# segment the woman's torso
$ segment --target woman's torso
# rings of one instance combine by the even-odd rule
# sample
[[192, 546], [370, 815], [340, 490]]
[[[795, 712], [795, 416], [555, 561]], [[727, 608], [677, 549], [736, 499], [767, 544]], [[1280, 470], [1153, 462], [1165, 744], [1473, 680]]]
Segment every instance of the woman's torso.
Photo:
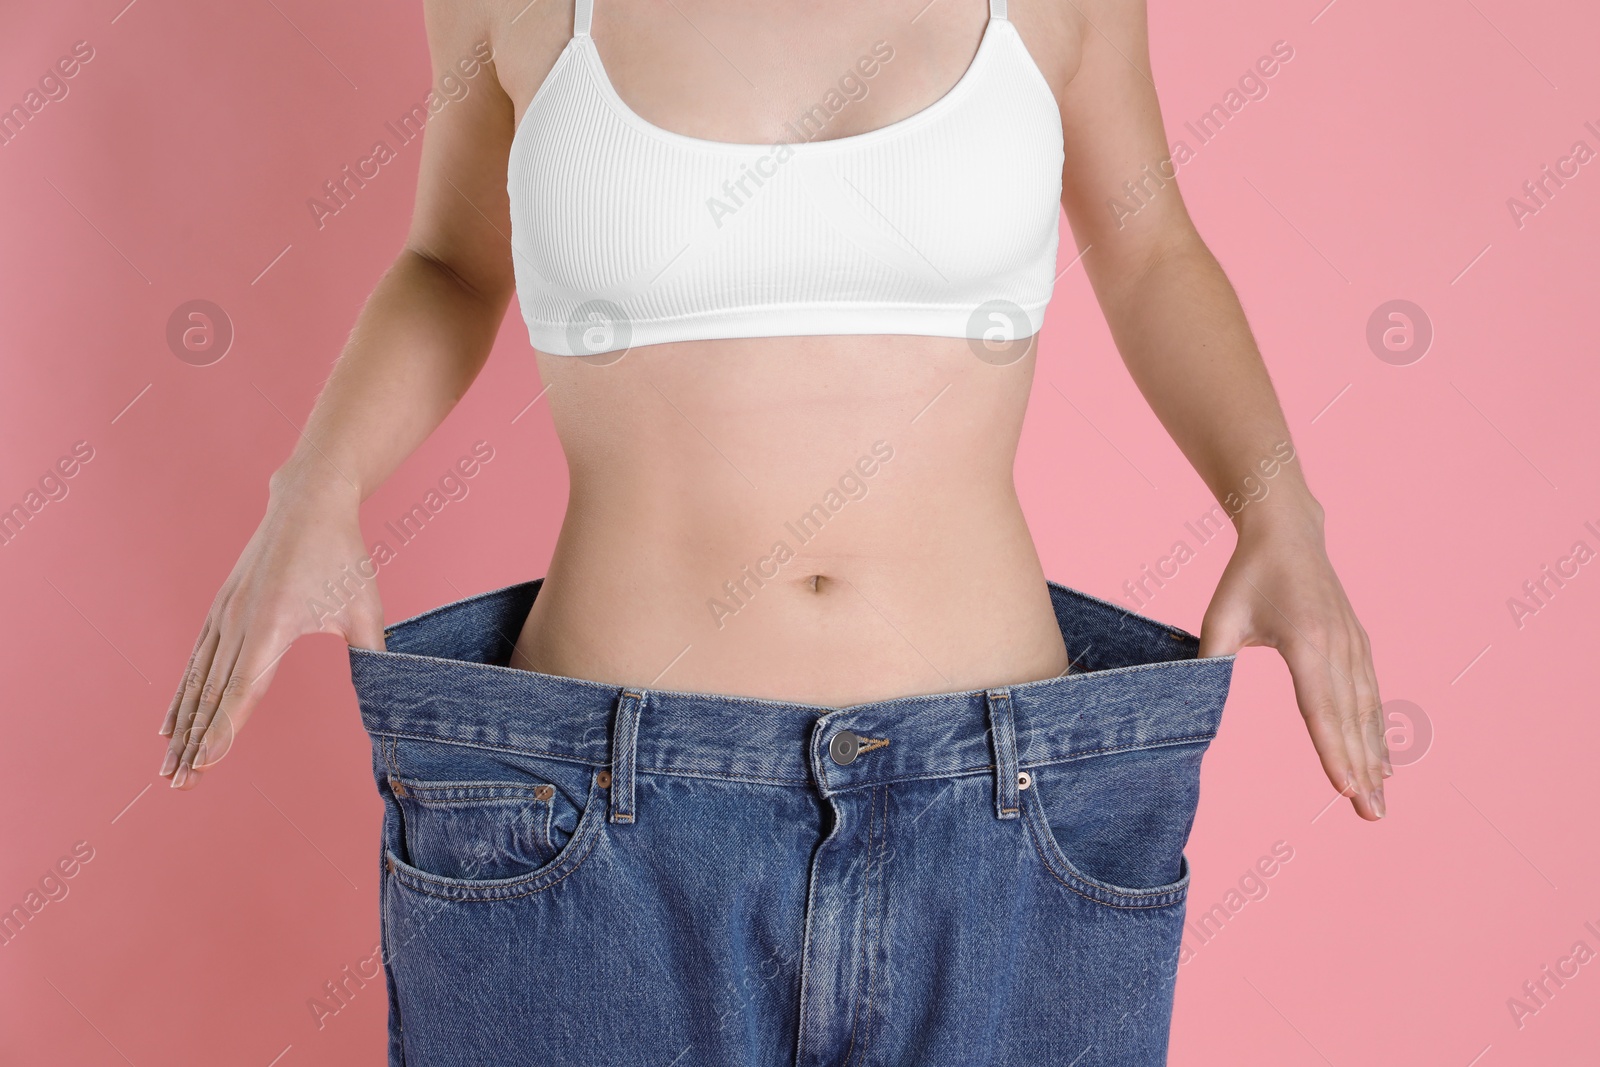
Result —
[[[1012, 466], [1034, 371], [1036, 344], [1022, 358], [986, 359], [965, 338], [894, 335], [837, 335], [680, 341], [595, 358], [539, 355], [539, 371], [571, 474], [568, 509], [543, 588], [519, 638], [514, 666], [620, 684], [749, 695], [840, 706], [911, 693], [969, 689], [1056, 676], [1067, 662], [1037, 555], [1014, 492]], [[918, 5], [840, 6], [837, 15], [802, 9], [716, 12], [598, 0], [592, 34], [619, 95], [643, 118], [677, 134], [730, 142], [778, 141], [786, 119], [825, 89], [877, 40], [891, 40], [897, 58], [829, 124], [829, 139], [875, 130], [926, 108], [957, 82], [970, 63], [989, 14], [984, 0], [964, 0], [918, 14]], [[499, 76], [522, 116], [570, 33], [569, 15], [551, 7], [526, 31], [518, 21], [494, 47]], [[1052, 87], [1065, 84], [1077, 55], [1069, 24], [1013, 4], [1012, 18]]]

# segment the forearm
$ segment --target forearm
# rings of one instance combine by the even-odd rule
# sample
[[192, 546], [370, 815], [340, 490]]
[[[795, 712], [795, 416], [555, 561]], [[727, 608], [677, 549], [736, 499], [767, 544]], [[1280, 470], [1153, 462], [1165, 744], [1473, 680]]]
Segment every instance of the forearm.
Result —
[[1197, 237], [1115, 287], [1102, 283], [1101, 300], [1114, 338], [1130, 374], [1164, 427], [1241, 531], [1249, 525], [1289, 520], [1320, 528], [1321, 509], [1307, 487], [1282, 411], [1236, 294], [1217, 261]]
[[330, 494], [358, 502], [370, 495], [446, 416], [473, 381], [488, 356], [509, 298], [475, 293], [442, 266], [409, 249], [401, 253], [371, 293], [289, 459], [272, 476], [273, 495]]

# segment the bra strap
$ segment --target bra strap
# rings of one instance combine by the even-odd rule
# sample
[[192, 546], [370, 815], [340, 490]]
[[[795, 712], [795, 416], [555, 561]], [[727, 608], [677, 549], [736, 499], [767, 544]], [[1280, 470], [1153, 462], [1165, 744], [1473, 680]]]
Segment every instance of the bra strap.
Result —
[[1007, 18], [1007, 0], [989, 0], [990, 18], [1004, 20]]
[[[593, 9], [593, 0], [575, 0], [574, 27], [574, 36], [589, 36]], [[1004, 0], [999, 0], [1003, 10]], [[993, 4], [996, 0], [991, 0], [991, 10]]]

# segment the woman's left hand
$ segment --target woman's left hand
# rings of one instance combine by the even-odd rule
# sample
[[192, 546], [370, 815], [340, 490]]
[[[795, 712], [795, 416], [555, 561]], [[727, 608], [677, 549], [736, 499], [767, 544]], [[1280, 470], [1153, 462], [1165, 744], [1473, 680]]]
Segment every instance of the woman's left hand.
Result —
[[1385, 817], [1383, 778], [1393, 774], [1385, 741], [1378, 688], [1367, 634], [1358, 621], [1324, 549], [1322, 508], [1313, 501], [1289, 506], [1250, 504], [1260, 509], [1239, 524], [1239, 540], [1205, 614], [1201, 630], [1199, 656], [1222, 656], [1252, 645], [1272, 646], [1282, 654], [1292, 675], [1297, 701], [1328, 779], [1340, 793], [1350, 797], [1359, 815], [1372, 821]]

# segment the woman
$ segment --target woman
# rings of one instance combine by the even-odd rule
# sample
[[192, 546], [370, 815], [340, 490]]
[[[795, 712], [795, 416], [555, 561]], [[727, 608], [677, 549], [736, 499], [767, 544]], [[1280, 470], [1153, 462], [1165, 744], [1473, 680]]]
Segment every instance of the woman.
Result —
[[[160, 773], [187, 790], [226, 752], [295, 636], [320, 629], [345, 636], [384, 804], [382, 901], [393, 1063], [1154, 1063], [1164, 1062], [1201, 754], [1215, 732], [1237, 648], [1264, 643], [1283, 652], [1323, 770], [1364, 819], [1381, 819], [1387, 763], [1368, 644], [1323, 550], [1322, 523], [1239, 305], [1169, 182], [1153, 184], [1132, 216], [1105, 205], [1166, 157], [1140, 0], [947, 0], [811, 6], [438, 0], [426, 6], [435, 73], [467, 83], [428, 123], [411, 237], [367, 305], [293, 455], [272, 477], [269, 511], [214, 605], [161, 731], [171, 739]], [[1130, 372], [1176, 442], [1235, 521], [1239, 541], [1197, 638], [1046, 581], [1012, 488], [1012, 466], [1056, 265], [1059, 203]], [[479, 370], [516, 291], [570, 470], [569, 506], [546, 578], [455, 603], [385, 631], [373, 582], [342, 583], [364, 561], [356, 508], [447, 414]], [[1270, 474], [1271, 499], [1238, 506]]]

